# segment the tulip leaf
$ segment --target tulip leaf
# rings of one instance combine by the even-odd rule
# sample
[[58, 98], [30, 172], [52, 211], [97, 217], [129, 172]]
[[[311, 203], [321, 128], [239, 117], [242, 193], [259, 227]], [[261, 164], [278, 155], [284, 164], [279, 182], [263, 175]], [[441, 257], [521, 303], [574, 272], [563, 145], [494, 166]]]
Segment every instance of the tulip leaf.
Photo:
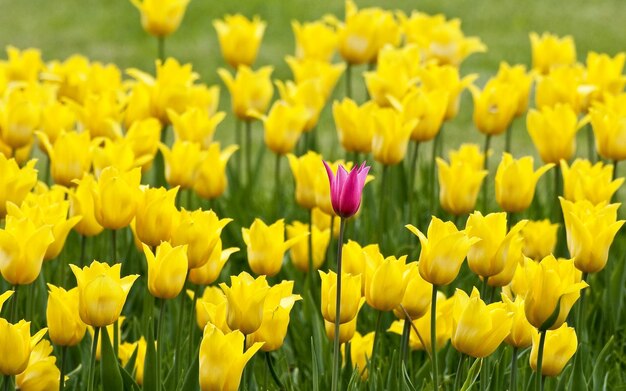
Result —
[[131, 356], [125, 366], [123, 367], [125, 371], [132, 375], [135, 367], [137, 355], [138, 353], [138, 345], [133, 351], [132, 355]]
[[101, 360], [100, 365], [102, 386], [104, 390], [123, 390], [123, 384], [119, 365], [112, 346], [108, 332], [105, 331], [101, 333]]
[[195, 353], [193, 361], [190, 366], [185, 376], [184, 382], [181, 391], [195, 391], [199, 389], [199, 345]]
[[586, 382], [583, 370], [582, 357], [583, 355], [581, 351], [582, 347], [582, 344], [579, 344], [577, 351], [575, 355], [574, 364], [569, 381], [568, 390], [575, 391], [583, 391], [587, 390]]
[[148, 322], [148, 329], [146, 337], [146, 351], [144, 363], [143, 390], [146, 391], [158, 391], [159, 389], [158, 381], [156, 378], [156, 351], [154, 337], [153, 327], [151, 327], [152, 323], [152, 318], [150, 318]]
[[410, 376], [407, 370], [407, 367], [402, 362], [402, 381], [403, 389], [411, 391], [415, 391], [416, 390], [414, 386], [411, 381]]
[[[594, 366], [592, 372], [592, 377], [590, 378], [590, 384], [586, 384], [588, 388], [593, 389], [598, 389], [600, 384], [602, 380], [601, 376], [604, 371], [600, 371], [601, 365], [603, 365], [607, 355], [608, 355], [609, 351], [612, 346], [614, 339], [613, 335], [605, 345], [596, 358]], [[590, 388], [592, 386], [591, 381], [593, 384], [593, 388]]]
[[313, 341], [313, 336], [311, 339], [311, 343], [312, 365], [312, 379], [313, 391], [319, 391], [319, 381], [320, 383], [319, 376], [319, 369], [317, 363], [317, 356], [315, 348], [315, 345]]
[[549, 316], [539, 328], [540, 333], [541, 331], [545, 331], [549, 329], [554, 325], [558, 318], [560, 311], [561, 304], [561, 300], [563, 296], [561, 296], [558, 300], [555, 308], [551, 315]]
[[470, 368], [467, 376], [462, 386], [461, 391], [470, 391], [475, 384], [482, 369], [483, 359], [476, 359]]
[[120, 366], [120, 373], [122, 378], [124, 390], [129, 391], [140, 390], [140, 388], [133, 377], [134, 376], [125, 369], [125, 368]]

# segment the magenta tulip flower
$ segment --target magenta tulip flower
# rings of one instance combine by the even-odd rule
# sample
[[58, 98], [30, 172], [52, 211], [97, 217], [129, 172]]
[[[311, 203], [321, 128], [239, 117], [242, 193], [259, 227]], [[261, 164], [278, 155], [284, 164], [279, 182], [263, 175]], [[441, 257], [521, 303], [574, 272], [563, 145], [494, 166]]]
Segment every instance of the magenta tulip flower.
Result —
[[348, 218], [357, 213], [361, 203], [362, 192], [370, 167], [363, 162], [360, 166], [356, 166], [348, 173], [342, 165], [339, 165], [336, 177], [328, 164], [323, 160], [329, 179], [331, 196], [331, 203], [336, 214], [342, 218]]

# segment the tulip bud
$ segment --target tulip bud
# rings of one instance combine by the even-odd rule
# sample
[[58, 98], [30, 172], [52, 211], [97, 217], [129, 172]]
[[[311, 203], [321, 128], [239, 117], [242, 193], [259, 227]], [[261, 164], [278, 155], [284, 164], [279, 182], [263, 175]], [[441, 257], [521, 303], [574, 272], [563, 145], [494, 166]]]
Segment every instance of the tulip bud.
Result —
[[104, 228], [97, 222], [95, 215], [94, 203], [91, 189], [96, 183], [94, 178], [91, 174], [87, 174], [81, 179], [76, 181], [77, 185], [73, 190], [68, 193], [70, 201], [69, 217], [82, 216], [81, 220], [74, 226], [74, 230], [84, 236], [95, 236], [101, 233]]
[[[561, 373], [565, 366], [575, 353], [578, 346], [578, 342], [575, 330], [564, 323], [557, 329], [545, 331], [546, 333], [543, 355], [542, 368], [541, 372], [543, 376], [557, 376]], [[532, 339], [532, 347], [529, 360], [531, 368], [536, 372], [538, 358], [539, 334], [535, 332]]]
[[138, 385], [143, 385], [144, 367], [147, 343], [145, 339], [142, 335], [139, 340], [132, 343], [124, 342], [119, 345], [119, 357], [124, 368], [127, 365], [136, 350], [134, 370], [134, 378]]
[[17, 388], [21, 391], [35, 391], [54, 390], [59, 388], [60, 376], [60, 371], [56, 364], [56, 357], [52, 354], [53, 350], [52, 346], [48, 340], [42, 340], [34, 346], [30, 355], [26, 369], [21, 373], [17, 375], [15, 380]]
[[2, 153], [0, 153], [0, 171], [3, 175], [0, 175], [0, 188], [4, 190], [0, 194], [0, 218], [6, 217], [6, 205], [9, 201], [19, 206], [37, 182], [37, 171], [35, 168], [36, 160], [31, 160], [25, 165], [21, 169], [15, 159], [9, 159]]
[[49, 293], [46, 311], [46, 316], [50, 340], [56, 345], [61, 346], [74, 346], [78, 344], [82, 341], [86, 330], [86, 326], [79, 316], [79, 297], [78, 288], [74, 288], [67, 291], [61, 287], [57, 287], [48, 283]]
[[165, 176], [167, 183], [171, 186], [179, 186], [184, 189], [190, 189], [195, 185], [194, 176], [197, 166], [205, 159], [205, 155], [201, 149], [201, 145], [195, 142], [187, 141], [182, 141], [176, 140], [171, 149], [162, 143], [158, 146], [163, 155], [165, 162]]
[[329, 179], [330, 187], [331, 202], [335, 213], [342, 218], [348, 218], [353, 216], [359, 209], [361, 202], [362, 192], [370, 167], [365, 165], [365, 161], [359, 166], [353, 167], [349, 173], [345, 170], [344, 166], [339, 164], [336, 177], [330, 166], [324, 160], [323, 162]]
[[510, 154], [505, 152], [496, 172], [495, 185], [496, 200], [499, 206], [505, 211], [511, 213], [520, 212], [528, 208], [532, 202], [534, 196], [536, 184], [542, 175], [555, 165], [553, 164], [547, 164], [541, 167], [536, 171], [533, 170], [533, 158], [528, 156], [515, 160]]
[[236, 145], [231, 145], [220, 151], [220, 146], [219, 142], [214, 142], [209, 147], [205, 155], [196, 168], [195, 177], [195, 182], [193, 186], [194, 191], [201, 197], [209, 200], [214, 199], [220, 196], [225, 192], [227, 184], [226, 169], [226, 165], [233, 153], [240, 148]]
[[406, 265], [406, 255], [399, 258], [392, 256], [385, 258], [379, 253], [372, 256], [366, 253], [365, 281], [365, 295], [368, 305], [380, 311], [390, 311], [399, 306], [403, 299], [408, 281], [408, 269]]
[[82, 178], [84, 174], [90, 172], [92, 160], [91, 152], [92, 148], [92, 143], [88, 132], [76, 133], [78, 132], [63, 132], [57, 137], [55, 141], [51, 141], [45, 133], [37, 132], [37, 136], [47, 152], [51, 163], [51, 174], [55, 183], [68, 187], [72, 186], [74, 180]]
[[355, 152], [370, 153], [372, 146], [372, 141], [374, 130], [371, 118], [371, 114], [377, 105], [369, 101], [365, 103], [361, 106], [357, 106], [355, 102], [349, 98], [344, 98], [341, 102], [335, 101], [332, 107], [334, 120], [339, 142], [344, 149], [349, 152]]
[[438, 169], [438, 174], [440, 189], [439, 200], [443, 209], [448, 212], [457, 216], [471, 212], [474, 208], [482, 182], [487, 175], [487, 171], [480, 169], [476, 169], [469, 164], [453, 163], [449, 164], [440, 158], [436, 158]]
[[0, 374], [7, 376], [18, 375], [26, 370], [31, 353], [38, 343], [43, 337], [47, 331], [46, 327], [31, 337], [30, 330], [30, 322], [21, 319], [17, 324], [12, 324], [3, 318], [0, 318], [0, 339], [2, 342], [0, 345]]
[[[204, 290], [202, 297], [197, 298], [195, 311], [196, 315], [196, 323], [202, 331], [209, 322], [215, 325], [224, 332], [228, 332], [222, 327], [225, 325], [227, 329], [226, 320], [227, 299], [226, 297], [220, 288], [216, 287], [207, 286]], [[188, 290], [188, 294], [193, 295], [193, 292]]]
[[[350, 322], [357, 314], [359, 309], [359, 304], [361, 300], [361, 275], [353, 276], [342, 272], [342, 288], [340, 302], [340, 315], [339, 324]], [[321, 282], [321, 312], [325, 320], [332, 322], [336, 322], [337, 277], [337, 274], [331, 271], [327, 274], [320, 270]]]
[[110, 229], [119, 229], [128, 226], [135, 216], [138, 201], [141, 195], [139, 187], [141, 176], [141, 170], [137, 168], [127, 172], [120, 172], [116, 167], [107, 167], [102, 172], [96, 184], [95, 182], [91, 189], [94, 201], [94, 207], [96, 219], [101, 226]]
[[432, 285], [423, 279], [419, 272], [418, 264], [414, 262], [406, 265], [410, 267], [407, 278], [408, 281], [406, 290], [403, 297], [401, 305], [403, 309], [398, 308], [394, 309], [394, 314], [400, 319], [405, 319], [405, 310], [413, 320], [420, 318], [426, 313], [431, 303]]
[[624, 177], [613, 180], [613, 165], [604, 165], [601, 161], [593, 165], [588, 160], [576, 159], [570, 167], [565, 160], [561, 160], [560, 164], [563, 178], [563, 192], [564, 198], [570, 201], [576, 201], [587, 200], [596, 205], [604, 202], [609, 203], [624, 181]]
[[[366, 380], [368, 376], [368, 363], [372, 355], [375, 332], [371, 332], [363, 336], [359, 332], [355, 332], [350, 342], [351, 350], [350, 348], [351, 360], [353, 367], [360, 375], [362, 380]], [[345, 363], [346, 360], [345, 355], [345, 343], [342, 347], [342, 354]]]
[[226, 15], [223, 20], [214, 20], [213, 25], [217, 32], [221, 52], [223, 57], [229, 65], [236, 69], [241, 65], [250, 66], [255, 62], [260, 44], [267, 24], [257, 15], [251, 20], [240, 14], [234, 15]]
[[518, 99], [514, 87], [495, 78], [488, 81], [482, 91], [472, 85], [470, 88], [474, 102], [474, 107], [473, 120], [478, 130], [485, 135], [498, 135], [503, 133], [510, 127], [517, 109]]
[[253, 119], [250, 114], [252, 112], [265, 113], [272, 97], [274, 91], [270, 78], [274, 68], [269, 66], [263, 67], [256, 72], [245, 65], [241, 65], [237, 70], [235, 78], [225, 69], [219, 68], [218, 73], [230, 92], [232, 105], [232, 110], [239, 119], [249, 121]]
[[164, 299], [173, 299], [180, 293], [184, 285], [187, 275], [188, 268], [187, 253], [187, 245], [173, 247], [169, 242], [162, 242], [157, 248], [155, 254], [151, 251], [150, 247], [145, 244], [143, 246], [144, 253], [146, 257], [148, 268], [148, 289], [154, 297]]
[[243, 334], [248, 335], [259, 329], [263, 318], [263, 313], [264, 303], [270, 288], [264, 275], [260, 276], [255, 279], [246, 272], [242, 272], [237, 276], [230, 276], [231, 284], [230, 288], [225, 282], [219, 285], [226, 295], [228, 302], [227, 321], [228, 325], [231, 330], [240, 330]]
[[626, 118], [626, 110], [623, 109], [626, 107], [626, 94], [622, 94], [614, 96], [605, 93], [602, 103], [598, 102], [589, 109], [590, 119], [595, 138], [597, 153], [603, 158], [608, 160], [619, 161], [626, 159], [626, 148], [623, 144], [619, 142], [626, 134], [626, 123], [623, 118]]
[[147, 187], [142, 189], [142, 193], [137, 203], [137, 208], [135, 218], [135, 234], [140, 241], [150, 246], [157, 246], [161, 242], [170, 240], [171, 235], [176, 223], [178, 215], [175, 203], [178, 187], [168, 190], [162, 187], [158, 188], [151, 188]]
[[506, 338], [506, 343], [514, 347], [522, 349], [531, 345], [533, 335], [535, 331], [534, 327], [527, 321], [524, 309], [524, 300], [521, 296], [517, 295], [514, 302], [507, 295], [501, 294], [502, 300], [505, 304], [508, 312], [513, 314], [512, 319], [511, 329], [509, 334]]
[[300, 137], [308, 119], [308, 112], [304, 106], [300, 105], [292, 105], [283, 100], [279, 100], [273, 104], [267, 116], [260, 116], [264, 124], [264, 140], [267, 147], [273, 152], [279, 155], [283, 155], [293, 152], [294, 148]]
[[213, 141], [213, 137], [217, 126], [222, 122], [226, 115], [223, 111], [210, 116], [208, 112], [197, 107], [191, 107], [180, 115], [172, 110], [167, 110], [168, 115], [172, 123], [174, 132], [176, 137], [176, 141], [188, 141], [194, 143], [199, 144], [203, 150], [208, 149]]
[[574, 155], [576, 147], [575, 135], [585, 122], [578, 122], [577, 114], [572, 107], [562, 104], [557, 104], [553, 107], [545, 106], [540, 111], [531, 109], [527, 116], [527, 128], [533, 142], [542, 160], [546, 163], [551, 163], [558, 164], [561, 159], [568, 160]]
[[337, 34], [332, 27], [320, 21], [301, 23], [294, 20], [291, 25], [294, 33], [296, 46], [295, 53], [298, 58], [316, 59], [321, 61], [330, 62], [338, 44]]
[[131, 0], [131, 3], [140, 11], [141, 17], [141, 23], [144, 30], [154, 36], [162, 38], [171, 34], [177, 30], [184, 16], [189, 0]]
[[309, 151], [300, 157], [297, 157], [291, 154], [287, 155], [292, 173], [294, 177], [296, 185], [295, 195], [297, 203], [302, 207], [306, 209], [313, 209], [317, 204], [315, 194], [315, 185], [317, 181], [325, 176], [324, 167], [320, 164], [321, 156], [313, 151]]
[[535, 260], [540, 260], [553, 253], [557, 242], [557, 232], [559, 228], [559, 224], [553, 224], [547, 219], [537, 221], [529, 221], [520, 232], [524, 240], [523, 253], [525, 256]]
[[572, 37], [568, 35], [561, 38], [555, 35], [548, 33], [543, 33], [540, 37], [536, 32], [530, 33], [532, 61], [533, 68], [541, 73], [546, 74], [552, 69], [557, 67], [571, 65], [575, 63], [576, 57], [575, 43]]
[[374, 135], [372, 141], [372, 153], [375, 160], [385, 165], [394, 165], [402, 161], [405, 157], [410, 137], [413, 129], [417, 123], [415, 119], [405, 122], [401, 114], [395, 110], [390, 108], [383, 108], [373, 112], [374, 126]]

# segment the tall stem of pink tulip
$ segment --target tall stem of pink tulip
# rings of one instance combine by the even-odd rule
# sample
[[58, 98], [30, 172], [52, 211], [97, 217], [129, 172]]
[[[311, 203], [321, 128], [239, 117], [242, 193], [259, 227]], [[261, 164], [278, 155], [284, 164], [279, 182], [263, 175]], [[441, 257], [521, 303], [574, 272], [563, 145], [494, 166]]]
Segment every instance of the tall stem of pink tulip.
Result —
[[332, 391], [338, 390], [339, 384], [339, 375], [341, 366], [340, 345], [339, 336], [340, 338], [340, 308], [341, 304], [342, 272], [342, 248], [346, 219], [341, 217], [340, 224], [339, 237], [337, 249], [337, 279], [336, 302], [335, 323], [334, 346], [332, 380]]

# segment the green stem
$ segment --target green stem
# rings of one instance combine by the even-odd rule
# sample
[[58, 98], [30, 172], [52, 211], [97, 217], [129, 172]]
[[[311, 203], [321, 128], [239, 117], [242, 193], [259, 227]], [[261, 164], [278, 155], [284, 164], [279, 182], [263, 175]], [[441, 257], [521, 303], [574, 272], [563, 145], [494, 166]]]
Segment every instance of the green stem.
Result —
[[588, 158], [590, 162], [595, 163], [596, 161], [596, 155], [594, 145], [594, 136], [592, 127], [589, 123], [586, 127], [587, 144], [587, 148]]
[[510, 153], [511, 149], [511, 142], [513, 129], [512, 124], [513, 124], [511, 121], [511, 124], [506, 131], [505, 138], [505, 152]]
[[432, 368], [433, 386], [434, 384], [433, 390], [438, 391], [438, 369], [437, 358], [436, 335], [436, 315], [437, 293], [437, 286], [433, 284], [432, 286], [431, 307], [431, 330], [430, 334], [431, 340], [431, 352]]
[[[454, 386], [454, 390], [459, 390], [461, 386], [461, 382], [463, 367], [464, 362], [467, 356], [463, 353], [459, 353], [460, 355], [456, 373], [455, 378]], [[508, 390], [511, 391], [513, 390]]]
[[273, 380], [280, 390], [284, 389], [284, 388], [277, 374], [273, 365], [273, 361], [270, 352], [265, 352], [265, 356], [267, 364], [267, 368], [268, 367]]
[[189, 210], [193, 210], [192, 204], [193, 196], [193, 190], [191, 189], [187, 189], [185, 190], [186, 196], [186, 208]]
[[540, 339], [538, 351], [537, 365], [536, 376], [536, 391], [543, 391], [542, 371], [543, 355], [544, 348], [547, 330], [542, 330], [544, 331], [540, 331]]
[[487, 212], [488, 200], [488, 195], [489, 173], [489, 151], [491, 142], [492, 134], [487, 134], [485, 139], [484, 150], [484, 170], [487, 170], [487, 175], [483, 183], [482, 194], [482, 210], [485, 214]]
[[327, 263], [329, 270], [332, 266], [331, 260], [332, 256], [332, 249], [331, 251], [333, 241], [334, 233], [334, 224], [336, 216], [333, 214], [332, 216], [331, 214], [330, 227], [330, 236], [327, 254]]
[[352, 65], [348, 62], [346, 69], [345, 77], [346, 79], [346, 91], [345, 93], [347, 98], [352, 98]]
[[379, 215], [378, 222], [379, 226], [378, 235], [379, 235], [378, 239], [380, 243], [381, 247], [384, 247], [385, 227], [386, 219], [386, 200], [388, 196], [387, 185], [388, 167], [387, 165], [383, 165], [381, 177], [381, 184], [379, 198]]
[[307, 238], [308, 240], [307, 250], [308, 252], [308, 272], [310, 280], [310, 289], [314, 289], [314, 285], [313, 251], [313, 242], [312, 238], [313, 228], [313, 210], [309, 208], [309, 217], [308, 226], [309, 234]]
[[12, 380], [10, 375], [3, 375], [3, 381], [4, 385], [3, 387], [4, 391], [10, 391]]
[[189, 324], [189, 342], [188, 351], [192, 358], [196, 349], [193, 349], [196, 331], [195, 310], [198, 298], [200, 287], [199, 285], [194, 285], [194, 294], [192, 302], [190, 314], [191, 314]]
[[281, 186], [281, 180], [280, 176], [281, 166], [281, 154], [276, 154], [274, 170], [274, 197], [275, 215], [278, 219], [282, 205], [281, 200], [281, 193], [282, 195]]
[[403, 327], [403, 332], [401, 340], [401, 350], [400, 348], [401, 356], [401, 362], [406, 365], [410, 342], [411, 321], [412, 320], [405, 315]]
[[112, 264], [115, 264], [117, 259], [117, 249], [116, 230], [112, 228], [111, 233], [111, 258]]
[[100, 335], [101, 327], [95, 327], [93, 336], [91, 353], [89, 370], [88, 377], [87, 391], [93, 391], [94, 387], [95, 367], [97, 346], [98, 340]]
[[[414, 146], [412, 151], [411, 162], [411, 166], [409, 172], [409, 181], [408, 179], [409, 186], [409, 199], [408, 220], [411, 221], [413, 217], [413, 209], [415, 188], [415, 179], [418, 174], [417, 170], [418, 170], [417, 164], [418, 160], [419, 145], [420, 145], [419, 141], [415, 141], [413, 144]], [[416, 222], [418, 228], [420, 226], [420, 216], [418, 210]]]
[[[184, 327], [186, 316], [186, 306], [184, 306], [184, 295], [180, 295], [181, 304], [179, 307], [178, 327], [176, 332], [175, 343], [174, 370], [174, 384], [177, 388], [180, 369], [181, 359], [182, 354], [181, 351], [182, 344], [181, 337], [181, 333]], [[186, 282], [188, 278], [188, 273], [185, 280]]]
[[15, 324], [18, 320], [18, 310], [19, 304], [18, 297], [19, 289], [20, 285], [14, 285], [13, 287], [14, 293], [12, 296], [10, 306], [10, 314], [9, 323]]
[[489, 371], [488, 360], [489, 356], [482, 358], [482, 368], [480, 372], [480, 390], [485, 391], [489, 388], [487, 388], [487, 383], [490, 377]]
[[554, 173], [554, 193], [553, 212], [553, 216], [556, 222], [560, 222], [561, 218], [561, 208], [559, 200], [559, 197], [561, 193], [560, 187], [560, 165], [556, 164], [553, 171]]
[[339, 376], [341, 367], [340, 344], [340, 317], [342, 278], [342, 254], [343, 238], [345, 229], [346, 219], [341, 218], [338, 244], [337, 249], [337, 281], [336, 300], [335, 323], [334, 345], [333, 358], [332, 385], [332, 391], [338, 390], [340, 378]]
[[119, 319], [114, 322], [114, 334], [113, 345], [115, 357], [117, 357], [119, 352]]
[[372, 355], [370, 360], [370, 364], [373, 371], [377, 369], [376, 360], [378, 356], [379, 344], [380, 346], [379, 340], [381, 336], [381, 330], [380, 330], [382, 322], [382, 316], [383, 312], [379, 310], [377, 315], [375, 327], [375, 331], [372, 351]]
[[481, 289], [481, 296], [484, 301], [487, 301], [488, 299], [487, 291], [488, 289], [488, 277], [483, 277]]
[[[585, 294], [586, 290], [582, 290], [580, 294], [580, 298], [576, 314], [575, 325], [577, 329], [577, 332], [580, 337], [581, 341], [583, 340], [583, 334], [584, 322], [583, 318], [584, 314], [584, 302]], [[588, 274], [587, 272], [582, 272], [582, 281], [586, 281]]]
[[165, 37], [161, 36], [160, 35], [157, 39], [158, 45], [158, 52], [157, 52], [159, 60], [161, 60], [161, 62], [164, 62], [165, 60]]
[[60, 352], [60, 376], [59, 387], [59, 391], [63, 391], [64, 389], [65, 365], [65, 359], [67, 346], [62, 346]]
[[440, 129], [435, 138], [432, 145], [431, 163], [430, 172], [430, 185], [431, 193], [429, 199], [429, 208], [428, 213], [432, 215], [436, 215], [435, 206], [435, 201], [437, 197], [437, 188], [438, 184], [436, 180], [436, 159], [439, 148], [439, 145], [442, 141], [442, 135], [443, 129]]
[[612, 180], [615, 180], [618, 176], [618, 172], [617, 174], [618, 169], [618, 165], [619, 161], [617, 160], [613, 160], [613, 173]]
[[246, 143], [245, 147], [246, 163], [246, 173], [247, 185], [250, 186], [252, 182], [252, 137], [251, 126], [252, 122], [249, 120], [245, 122], [245, 131]]
[[[241, 185], [243, 182], [242, 178], [243, 172], [243, 153], [236, 153], [236, 158], [237, 182]], [[241, 148], [243, 148], [242, 124], [242, 120], [236, 118], [235, 135], [235, 143]]]
[[517, 361], [518, 349], [517, 347], [513, 347], [512, 353], [511, 364], [511, 369], [510, 384], [509, 391], [516, 391], [517, 389], [516, 374], [517, 376]]
[[86, 252], [86, 246], [87, 238], [85, 235], [81, 235], [80, 253], [80, 257], [77, 265], [81, 267], [86, 264], [85, 260]]
[[157, 325], [157, 347], [156, 368], [157, 384], [159, 385], [159, 389], [161, 389], [162, 379], [162, 370], [161, 366], [162, 358], [165, 348], [165, 344], [163, 338], [165, 306], [165, 299], [159, 299], [160, 312]]

